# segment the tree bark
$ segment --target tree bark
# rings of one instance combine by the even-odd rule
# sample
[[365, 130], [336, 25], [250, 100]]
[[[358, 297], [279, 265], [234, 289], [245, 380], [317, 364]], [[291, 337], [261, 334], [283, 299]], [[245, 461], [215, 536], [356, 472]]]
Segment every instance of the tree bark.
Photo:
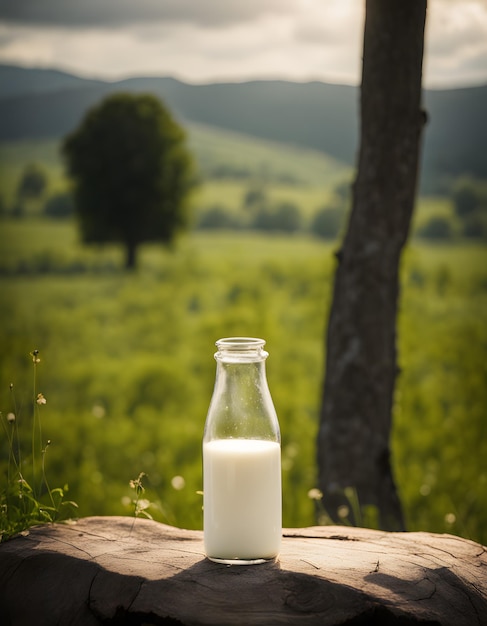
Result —
[[459, 537], [424, 533], [390, 533], [359, 528], [325, 527], [284, 530], [281, 556], [275, 563], [250, 566], [227, 566], [211, 562], [204, 557], [202, 532], [178, 529], [148, 520], [114, 517], [82, 519], [74, 525], [56, 524], [34, 528], [27, 534], [0, 545], [0, 623], [4, 626], [90, 626], [105, 625], [270, 626], [322, 626], [379, 624], [383, 626], [480, 626], [487, 621], [487, 551], [480, 545]]
[[337, 254], [338, 262], [327, 334], [326, 374], [323, 393], [318, 440], [319, 483], [325, 508], [333, 520], [337, 520], [337, 509], [347, 502], [343, 492], [344, 488], [353, 487], [361, 505], [377, 506], [382, 529], [404, 530], [403, 515], [391, 468], [389, 444], [394, 387], [398, 370], [396, 350], [396, 319], [399, 293], [398, 272], [401, 251], [407, 239], [416, 192], [420, 139], [425, 117], [420, 107], [426, 0], [366, 0], [361, 98], [361, 133], [357, 176], [354, 184], [351, 216], [341, 250]]
[[137, 259], [137, 249], [138, 245], [135, 242], [127, 240], [125, 244], [125, 270], [131, 271], [136, 269]]

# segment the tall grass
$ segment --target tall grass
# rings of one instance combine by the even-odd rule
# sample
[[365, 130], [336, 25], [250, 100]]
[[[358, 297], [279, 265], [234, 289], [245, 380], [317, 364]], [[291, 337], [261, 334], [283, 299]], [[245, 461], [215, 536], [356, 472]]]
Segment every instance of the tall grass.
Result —
[[[315, 446], [324, 358], [324, 335], [334, 269], [334, 247], [304, 236], [267, 238], [249, 233], [194, 234], [181, 240], [173, 253], [150, 245], [142, 249], [140, 271], [129, 276], [121, 271], [121, 250], [112, 246], [99, 252], [78, 245], [73, 225], [52, 226], [47, 221], [3, 222], [1, 270], [2, 307], [0, 313], [0, 409], [8, 412], [9, 384], [24, 380], [29, 370], [24, 358], [35, 344], [43, 353], [43, 392], [50, 406], [43, 423], [43, 436], [49, 438], [49, 475], [54, 484], [70, 483], [70, 495], [79, 505], [79, 515], [134, 514], [129, 482], [143, 471], [147, 500], [155, 505], [149, 511], [155, 518], [185, 527], [201, 528], [201, 436], [214, 381], [214, 340], [227, 335], [249, 335], [266, 337], [269, 351], [268, 378], [282, 429], [284, 526], [307, 526], [315, 523], [313, 501], [307, 494], [316, 486]], [[485, 458], [487, 454], [485, 431], [487, 330], [483, 321], [487, 298], [487, 250], [480, 247], [454, 246], [429, 247], [415, 241], [403, 261], [399, 345], [401, 371], [394, 410], [393, 463], [410, 530], [459, 533], [486, 544], [487, 515]], [[5, 472], [10, 451], [6, 441], [1, 443], [2, 467]], [[29, 392], [17, 400], [25, 406], [29, 401]]]
[[0, 485], [0, 542], [4, 541], [34, 525], [43, 523], [61, 521], [72, 515], [77, 506], [75, 502], [64, 500], [68, 486], [51, 488], [46, 472], [46, 456], [51, 441], [43, 437], [42, 429], [41, 408], [48, 403], [43, 393], [37, 393], [37, 368], [41, 361], [38, 350], [34, 349], [30, 354], [33, 365], [32, 405], [31, 409], [30, 445], [26, 446], [28, 439], [26, 429], [29, 420], [21, 412], [15, 396], [14, 384], [10, 382], [10, 411], [6, 413], [0, 412], [0, 418], [6, 439], [3, 446], [6, 451], [4, 462], [5, 474], [4, 479]]

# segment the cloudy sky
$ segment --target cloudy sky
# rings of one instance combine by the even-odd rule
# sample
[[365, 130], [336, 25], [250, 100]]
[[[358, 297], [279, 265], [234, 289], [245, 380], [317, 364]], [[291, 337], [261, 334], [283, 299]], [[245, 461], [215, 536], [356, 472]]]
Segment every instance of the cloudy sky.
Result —
[[[292, 80], [319, 80], [356, 85], [360, 82], [362, 36], [365, 0], [0, 0], [0, 63], [41, 67], [55, 67], [86, 76], [114, 79], [137, 75], [168, 75], [190, 82], [238, 81], [259, 78], [282, 78]], [[487, 84], [487, 0], [428, 0], [424, 84], [429, 87], [450, 87]]]

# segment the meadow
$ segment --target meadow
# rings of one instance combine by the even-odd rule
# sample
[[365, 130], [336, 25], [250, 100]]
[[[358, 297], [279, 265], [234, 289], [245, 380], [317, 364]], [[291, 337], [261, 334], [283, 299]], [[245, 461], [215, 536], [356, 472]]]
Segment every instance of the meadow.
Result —
[[[283, 460], [283, 523], [289, 527], [315, 524], [315, 507], [307, 492], [316, 486], [315, 444], [325, 355], [325, 334], [338, 242], [313, 238], [305, 226], [317, 209], [333, 199], [335, 187], [351, 180], [351, 169], [323, 154], [190, 124], [188, 135], [190, 147], [195, 154], [202, 183], [193, 194], [194, 218], [216, 203], [232, 214], [242, 214], [244, 198], [249, 189], [264, 189], [269, 202], [292, 201], [300, 208], [304, 228], [292, 235], [247, 231], [189, 231], [169, 250], [152, 244], [141, 247], [138, 272], [123, 272], [123, 250], [117, 246], [89, 247], [81, 245], [74, 220], [52, 220], [42, 216], [42, 204], [48, 196], [67, 188], [57, 141], [29, 141], [0, 144], [0, 195], [6, 210], [0, 220], [0, 412], [16, 414], [23, 456], [28, 460], [35, 405], [31, 350], [39, 350], [35, 392], [42, 392], [47, 404], [38, 407], [44, 443], [51, 440], [45, 459], [50, 486], [70, 485], [67, 497], [79, 503], [79, 515], [133, 514], [133, 492], [128, 484], [143, 471], [149, 512], [157, 519], [188, 528], [201, 528], [201, 437], [215, 377], [214, 342], [220, 337], [234, 335], [260, 336], [268, 340], [268, 380], [281, 424]], [[487, 247], [457, 238], [445, 244], [412, 237], [402, 261], [398, 343], [401, 372], [396, 391], [392, 440], [394, 470], [409, 529], [456, 533], [487, 544], [487, 439], [486, 435], [487, 379]], [[25, 215], [19, 220], [8, 216], [22, 171], [29, 162], [41, 163], [49, 178], [44, 197], [27, 203]], [[456, 220], [449, 198], [418, 198], [412, 234], [434, 215]], [[0, 445], [0, 469], [4, 478], [10, 452], [4, 437]]]
[[[158, 520], [188, 528], [201, 528], [201, 436], [214, 382], [214, 342], [220, 337], [234, 335], [260, 336], [267, 339], [269, 383], [282, 430], [283, 488], [283, 522], [286, 527], [314, 525], [314, 504], [307, 494], [316, 484], [315, 446], [324, 360], [324, 337], [334, 271], [336, 242], [328, 243], [304, 234], [267, 236], [251, 232], [191, 232], [180, 239], [172, 251], [148, 244], [142, 248], [138, 272], [122, 272], [122, 250], [115, 246], [88, 248], [80, 245], [74, 222], [31, 217], [20, 220], [1, 219], [0, 288], [3, 296], [0, 312], [0, 409], [4, 414], [15, 409], [20, 433], [25, 433], [25, 447], [32, 422], [32, 349], [39, 349], [36, 387], [48, 401], [41, 409], [43, 437], [51, 441], [45, 461], [50, 485], [69, 486], [69, 497], [79, 504], [79, 515], [132, 514], [129, 481], [145, 471], [146, 497], [152, 504], [148, 511]], [[394, 470], [409, 529], [458, 534], [487, 544], [487, 454], [486, 419], [487, 329], [484, 318], [487, 302], [487, 248], [471, 244], [432, 244], [412, 239], [403, 258], [398, 342], [401, 371], [396, 392], [392, 441]], [[4, 471], [8, 452], [3, 438], [0, 451]]]

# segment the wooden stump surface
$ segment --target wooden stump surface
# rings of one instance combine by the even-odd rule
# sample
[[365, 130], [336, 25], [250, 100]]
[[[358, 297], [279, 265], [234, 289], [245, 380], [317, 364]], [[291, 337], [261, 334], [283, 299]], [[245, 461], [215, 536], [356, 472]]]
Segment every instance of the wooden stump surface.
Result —
[[0, 545], [0, 624], [17, 626], [125, 624], [192, 625], [303, 625], [418, 624], [462, 626], [487, 625], [487, 549], [474, 542], [454, 536], [425, 533], [395, 533], [348, 527], [316, 527], [284, 530], [281, 555], [277, 562], [250, 566], [228, 566], [211, 562], [204, 557], [202, 532], [180, 529], [147, 520], [122, 517], [90, 517], [74, 523], [41, 526]]

